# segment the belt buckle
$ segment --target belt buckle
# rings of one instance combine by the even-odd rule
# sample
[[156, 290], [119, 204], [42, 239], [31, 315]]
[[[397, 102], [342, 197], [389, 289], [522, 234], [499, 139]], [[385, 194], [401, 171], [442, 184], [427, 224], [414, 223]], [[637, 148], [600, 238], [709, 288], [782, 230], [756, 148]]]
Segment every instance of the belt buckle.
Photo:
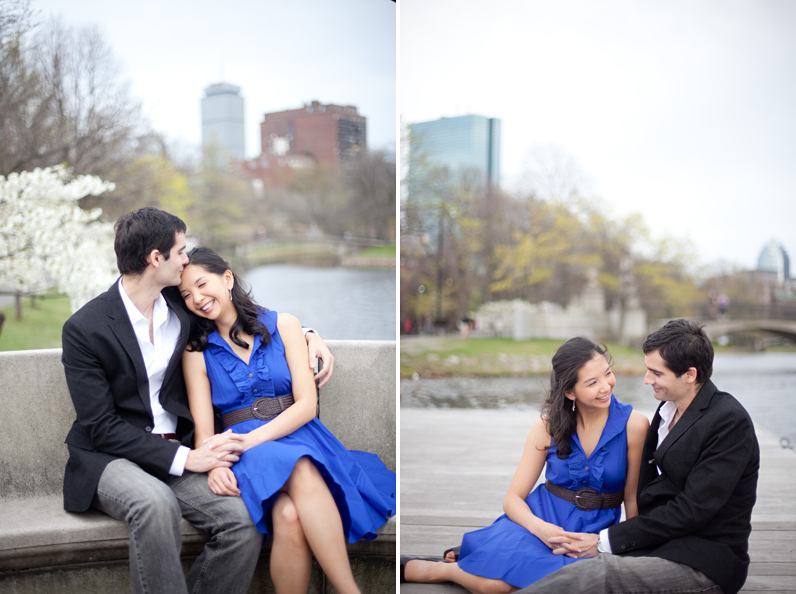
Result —
[[262, 420], [267, 420], [271, 418], [271, 416], [264, 412], [259, 411], [257, 407], [261, 404], [265, 404], [268, 399], [265, 397], [261, 397], [256, 399], [252, 405], [252, 413], [257, 419]]
[[575, 493], [574, 497], [575, 501], [574, 502], [576, 506], [579, 509], [583, 511], [591, 511], [594, 509], [593, 506], [588, 506], [580, 500], [582, 493], [597, 494], [599, 493], [594, 489], [589, 487], [585, 487], [580, 489]]

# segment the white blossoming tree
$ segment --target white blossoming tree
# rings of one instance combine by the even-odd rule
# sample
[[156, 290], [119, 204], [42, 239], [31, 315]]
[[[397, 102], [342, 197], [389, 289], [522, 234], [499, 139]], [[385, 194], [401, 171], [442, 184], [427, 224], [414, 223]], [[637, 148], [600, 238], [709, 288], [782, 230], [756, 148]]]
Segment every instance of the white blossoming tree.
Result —
[[76, 201], [87, 195], [98, 195], [114, 188], [114, 184], [92, 176], [85, 175], [72, 177], [64, 166], [59, 166], [0, 176], [0, 286], [25, 294], [39, 294], [53, 286], [69, 297], [73, 312], [110, 285], [117, 274], [114, 255], [112, 225], [98, 221], [101, 209], [87, 211], [80, 208]]

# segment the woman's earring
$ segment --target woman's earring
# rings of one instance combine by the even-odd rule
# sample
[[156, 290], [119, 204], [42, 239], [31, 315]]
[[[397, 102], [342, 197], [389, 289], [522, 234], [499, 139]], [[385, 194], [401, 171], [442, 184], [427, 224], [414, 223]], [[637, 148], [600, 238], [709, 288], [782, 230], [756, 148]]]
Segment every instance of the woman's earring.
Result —
[[575, 401], [573, 398], [572, 405], [572, 411], [575, 412]]
[[229, 288], [230, 301], [233, 301], [233, 295], [232, 288]]

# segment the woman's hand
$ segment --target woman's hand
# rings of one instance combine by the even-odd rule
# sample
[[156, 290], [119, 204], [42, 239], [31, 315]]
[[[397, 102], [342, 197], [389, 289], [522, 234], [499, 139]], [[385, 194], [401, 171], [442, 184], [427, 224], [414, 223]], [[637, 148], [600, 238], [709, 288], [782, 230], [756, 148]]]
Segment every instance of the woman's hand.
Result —
[[[224, 432], [213, 436], [203, 441], [208, 445], [209, 449], [218, 453], [218, 459], [226, 460], [228, 455], [240, 456], [246, 451], [263, 442], [254, 431], [246, 433], [234, 433], [230, 428]], [[236, 458], [231, 460], [235, 462], [239, 459]]]
[[[534, 528], [532, 532], [536, 536], [547, 546], [552, 550], [560, 549], [562, 545], [559, 539], [567, 535], [563, 528], [539, 519], [537, 524]], [[551, 543], [550, 538], [556, 538], [557, 542]]]
[[222, 467], [213, 469], [208, 472], [208, 484], [212, 492], [218, 495], [227, 496], [240, 496], [240, 491], [237, 486], [237, 481], [235, 476], [231, 469]]
[[242, 434], [234, 433], [230, 428], [222, 433], [214, 435], [202, 441], [211, 450], [217, 453], [217, 457], [223, 460], [230, 454], [238, 456], [255, 445], [249, 434]]
[[555, 546], [553, 552], [557, 555], [563, 555], [573, 558], [581, 558], [594, 557], [598, 555], [597, 545], [599, 538], [599, 534], [587, 533], [564, 532], [562, 536], [551, 538]]

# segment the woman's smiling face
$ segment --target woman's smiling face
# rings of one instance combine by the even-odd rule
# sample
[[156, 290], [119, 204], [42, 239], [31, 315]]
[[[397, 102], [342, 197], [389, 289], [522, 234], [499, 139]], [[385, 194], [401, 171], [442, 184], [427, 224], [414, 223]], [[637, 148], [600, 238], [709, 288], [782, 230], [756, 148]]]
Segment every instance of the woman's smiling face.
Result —
[[578, 379], [572, 392], [567, 393], [567, 396], [576, 401], [577, 406], [604, 408], [610, 405], [612, 392], [616, 383], [616, 379], [604, 355], [597, 354], [578, 371]]
[[179, 288], [181, 294], [189, 310], [198, 315], [213, 320], [217, 319], [232, 303], [230, 296], [230, 290], [234, 281], [231, 271], [226, 271], [224, 275], [214, 274], [197, 265], [188, 264], [183, 271]]

